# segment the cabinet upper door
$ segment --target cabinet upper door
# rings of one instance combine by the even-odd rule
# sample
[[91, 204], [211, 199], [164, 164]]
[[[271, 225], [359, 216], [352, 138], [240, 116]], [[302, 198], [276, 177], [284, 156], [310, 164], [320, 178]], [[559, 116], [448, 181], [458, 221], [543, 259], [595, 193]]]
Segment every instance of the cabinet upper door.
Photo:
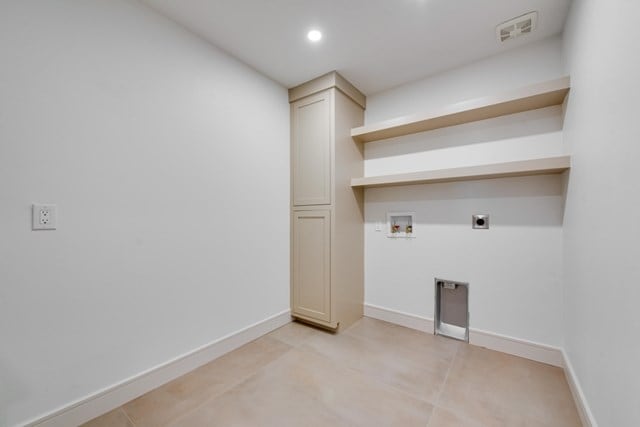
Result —
[[311, 211], [294, 211], [293, 216], [293, 232], [292, 299], [292, 308], [294, 313], [315, 319], [327, 322], [331, 320], [331, 289], [330, 233], [331, 215], [329, 210], [315, 210]]
[[332, 121], [331, 117], [332, 109], [332, 91], [326, 91], [297, 101], [292, 104], [292, 167], [293, 175], [292, 180], [293, 206], [322, 205], [331, 204], [332, 177]]

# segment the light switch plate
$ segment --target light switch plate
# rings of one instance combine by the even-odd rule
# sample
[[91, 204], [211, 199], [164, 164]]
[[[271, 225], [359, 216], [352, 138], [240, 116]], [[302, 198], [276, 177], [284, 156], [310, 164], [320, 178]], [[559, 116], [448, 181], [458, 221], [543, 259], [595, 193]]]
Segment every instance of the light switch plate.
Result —
[[48, 204], [32, 204], [32, 230], [55, 230], [57, 222], [57, 212], [56, 205]]

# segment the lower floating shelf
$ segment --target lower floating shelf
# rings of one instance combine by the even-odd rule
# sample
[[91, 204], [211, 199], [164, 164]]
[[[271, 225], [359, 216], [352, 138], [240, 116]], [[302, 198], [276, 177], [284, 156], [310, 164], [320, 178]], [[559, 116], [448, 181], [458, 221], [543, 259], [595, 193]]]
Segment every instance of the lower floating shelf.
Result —
[[454, 168], [443, 169], [379, 176], [352, 178], [350, 187], [380, 187], [458, 181], [520, 176], [561, 173], [570, 169], [570, 155], [560, 156], [480, 165]]

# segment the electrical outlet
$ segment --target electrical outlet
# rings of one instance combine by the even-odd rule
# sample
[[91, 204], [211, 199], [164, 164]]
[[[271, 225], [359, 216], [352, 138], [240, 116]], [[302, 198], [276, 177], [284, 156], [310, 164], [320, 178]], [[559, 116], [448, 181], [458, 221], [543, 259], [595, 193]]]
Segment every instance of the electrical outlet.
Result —
[[56, 212], [56, 205], [46, 204], [33, 204], [32, 209], [32, 230], [55, 230], [57, 217]]

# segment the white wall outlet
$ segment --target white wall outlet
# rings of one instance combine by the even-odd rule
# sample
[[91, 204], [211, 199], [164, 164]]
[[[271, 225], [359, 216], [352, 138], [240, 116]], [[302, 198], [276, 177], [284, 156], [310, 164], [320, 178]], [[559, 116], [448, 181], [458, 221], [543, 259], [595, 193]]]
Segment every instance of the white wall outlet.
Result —
[[46, 204], [32, 204], [32, 230], [52, 230], [56, 229], [57, 218], [56, 205]]

